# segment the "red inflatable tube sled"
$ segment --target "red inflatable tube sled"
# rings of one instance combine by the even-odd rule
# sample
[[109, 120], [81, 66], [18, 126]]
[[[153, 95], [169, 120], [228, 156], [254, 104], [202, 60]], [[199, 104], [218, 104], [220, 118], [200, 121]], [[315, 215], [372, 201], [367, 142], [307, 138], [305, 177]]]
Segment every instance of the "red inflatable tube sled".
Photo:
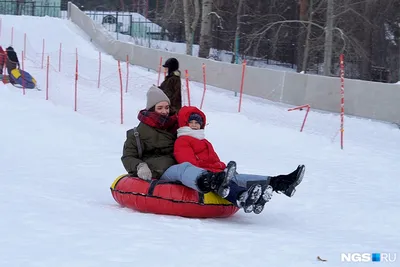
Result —
[[151, 213], [165, 215], [171, 215], [192, 218], [224, 218], [229, 217], [236, 213], [239, 209], [229, 201], [213, 193], [202, 194], [179, 183], [171, 182], [160, 180], [145, 181], [136, 177], [130, 177], [127, 175], [120, 175], [113, 183], [110, 188], [112, 195], [116, 202], [125, 207], [145, 213]]

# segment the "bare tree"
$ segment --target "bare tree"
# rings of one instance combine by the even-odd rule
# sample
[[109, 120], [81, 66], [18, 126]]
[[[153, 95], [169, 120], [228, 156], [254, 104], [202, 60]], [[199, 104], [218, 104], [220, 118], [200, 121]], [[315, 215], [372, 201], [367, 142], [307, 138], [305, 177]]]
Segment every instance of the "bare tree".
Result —
[[[361, 78], [368, 80], [370, 79], [371, 75], [371, 60], [372, 36], [373, 28], [372, 30], [372, 25], [369, 23], [364, 23], [364, 50], [366, 51], [367, 55], [366, 59], [362, 61], [361, 72]], [[367, 20], [373, 19], [372, 18], [373, 11], [374, 5], [373, 0], [366, 0], [365, 2], [364, 15]]]
[[239, 37], [240, 39], [240, 32], [241, 16], [242, 11], [243, 3], [245, 0], [239, 0], [236, 16], [236, 27], [235, 34], [233, 54], [231, 63], [235, 63], [237, 60], [238, 55], [237, 54], [239, 51], [239, 47], [238, 47], [240, 43]]
[[[307, 27], [307, 31], [304, 48], [302, 65], [301, 70], [304, 74], [307, 70], [309, 55], [312, 32], [312, 23], [308, 23]], [[314, 0], [309, 0], [309, 4], [308, 19], [309, 22], [313, 22], [314, 13], [321, 7], [324, 2], [323, 0], [320, 0], [318, 6], [314, 9], [313, 4], [314, 6]]]
[[[200, 40], [201, 47], [207, 47], [202, 44], [208, 43], [210, 47], [234, 52], [238, 50], [240, 54], [247, 57], [249, 64], [258, 60], [266, 60], [268, 64], [286, 63], [297, 66], [299, 71], [318, 72], [321, 66], [325, 75], [336, 75], [338, 71], [338, 55], [344, 52], [346, 61], [346, 76], [370, 80], [376, 79], [382, 69], [389, 68], [393, 75], [398, 76], [400, 72], [400, 14], [400, 0], [289, 0], [228, 0], [168, 0], [168, 7], [160, 15], [160, 25], [166, 28], [168, 36], [182, 36], [179, 41], [187, 41], [189, 55], [191, 51], [192, 42]], [[206, 26], [198, 31], [201, 12], [208, 2], [213, 4], [211, 12], [202, 11], [202, 24], [211, 21], [211, 33], [212, 41], [204, 41]], [[218, 14], [223, 22], [223, 28], [218, 28], [213, 16], [208, 14]], [[304, 16], [300, 19], [299, 2], [309, 7], [302, 9]], [[208, 51], [202, 49], [201, 56], [207, 57]], [[303, 31], [305, 35], [302, 43], [299, 35]], [[236, 56], [233, 52], [232, 62], [236, 62]], [[183, 4], [185, 4], [186, 14], [185, 18]], [[240, 38], [240, 48], [236, 41]], [[199, 7], [196, 14], [196, 5]]]
[[211, 36], [212, 22], [211, 16], [212, 14], [213, 0], [203, 0], [202, 9], [202, 17], [200, 34], [200, 38], [199, 57], [206, 58], [208, 57], [210, 53], [210, 49], [212, 45], [212, 34]]
[[[186, 49], [186, 53], [187, 55], [191, 55], [193, 54], [193, 50], [194, 34], [198, 24], [200, 15], [200, 4], [199, 0], [182, 0], [183, 2], [184, 16], [185, 27]], [[193, 6], [194, 4], [194, 11], [192, 11], [191, 6]]]
[[327, 0], [326, 23], [325, 33], [324, 54], [324, 67], [323, 71], [325, 76], [327, 76], [331, 75], [332, 53], [333, 37], [333, 33], [334, 11], [334, 5], [333, 0]]
[[168, 0], [168, 5], [165, 5], [163, 9], [159, 13], [156, 19], [156, 23], [163, 28], [163, 32], [162, 36], [164, 40], [166, 35], [170, 41], [175, 42], [181, 42], [186, 40], [184, 30], [184, 22], [183, 9], [182, 0]]
[[[297, 43], [297, 48], [298, 46], [297, 53], [297, 70], [299, 73], [302, 69], [304, 70], [302, 65], [304, 57], [305, 48], [305, 44], [307, 40], [307, 33], [308, 27], [302, 27], [302, 25], [300, 25]], [[310, 7], [309, 2], [309, 0], [300, 0], [300, 12], [299, 17], [300, 21], [307, 21], [309, 20], [308, 11]]]
[[[304, 47], [303, 54], [303, 59], [301, 69], [304, 73], [307, 71], [308, 55], [309, 57], [310, 41], [311, 35], [312, 25], [310, 22], [307, 27], [307, 34], [306, 34]], [[308, 21], [313, 21], [313, 0], [309, 0], [309, 10]]]

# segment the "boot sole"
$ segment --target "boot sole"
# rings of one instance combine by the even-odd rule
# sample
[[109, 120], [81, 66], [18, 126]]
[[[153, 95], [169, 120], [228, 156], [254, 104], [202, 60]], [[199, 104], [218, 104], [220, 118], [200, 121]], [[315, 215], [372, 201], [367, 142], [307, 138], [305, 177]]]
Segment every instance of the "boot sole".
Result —
[[[273, 188], [269, 185], [265, 187], [265, 188], [262, 192], [262, 194], [260, 198], [255, 205], [254, 208], [253, 212], [256, 214], [260, 214], [263, 210], [266, 203], [267, 203], [271, 200], [273, 192]], [[264, 195], [267, 190], [271, 192], [269, 193], [268, 194], [268, 198], [266, 199], [265, 200]]]
[[300, 170], [296, 178], [295, 182], [290, 185], [285, 191], [284, 193], [289, 197], [291, 197], [295, 194], [296, 190], [295, 188], [302, 182], [305, 172], [305, 167], [304, 165], [300, 165]]
[[217, 194], [223, 198], [226, 198], [229, 194], [230, 190], [229, 185], [236, 173], [236, 162], [232, 161], [230, 161], [227, 165], [227, 169], [225, 178], [223, 182], [219, 188]]
[[[255, 202], [256, 204], [262, 196], [263, 193], [262, 186], [258, 184], [256, 184], [249, 188], [248, 192], [247, 190], [248, 196], [244, 202], [243, 209], [245, 212], [246, 213], [251, 213], [254, 209]], [[248, 208], [251, 207], [251, 209]]]

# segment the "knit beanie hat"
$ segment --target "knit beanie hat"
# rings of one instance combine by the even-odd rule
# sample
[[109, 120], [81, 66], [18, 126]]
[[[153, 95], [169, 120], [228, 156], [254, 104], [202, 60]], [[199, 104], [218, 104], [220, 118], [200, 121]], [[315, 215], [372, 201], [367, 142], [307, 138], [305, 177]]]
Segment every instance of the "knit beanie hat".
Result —
[[147, 95], [147, 100], [146, 109], [149, 109], [153, 107], [157, 104], [164, 101], [168, 102], [170, 105], [170, 101], [166, 94], [160, 89], [154, 85], [148, 90]]
[[170, 58], [169, 59], [168, 58], [164, 64], [163, 63], [163, 67], [164, 67], [168, 68], [168, 72], [171, 73], [178, 70], [179, 68], [179, 61], [175, 58]]
[[189, 117], [188, 122], [192, 121], [193, 120], [194, 120], [200, 124], [202, 127], [203, 125], [203, 120], [201, 116], [202, 115], [200, 115], [196, 113], [192, 113]]

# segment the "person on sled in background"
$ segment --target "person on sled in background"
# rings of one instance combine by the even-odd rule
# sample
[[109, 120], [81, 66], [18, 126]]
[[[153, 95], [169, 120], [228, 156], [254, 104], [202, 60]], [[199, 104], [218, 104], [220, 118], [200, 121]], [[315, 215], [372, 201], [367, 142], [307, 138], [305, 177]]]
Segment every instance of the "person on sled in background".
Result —
[[12, 77], [11, 73], [13, 69], [20, 68], [20, 65], [17, 54], [16, 53], [13, 48], [14, 47], [9, 46], [6, 50], [7, 57], [6, 58], [6, 66], [9, 77], [10, 83], [12, 84], [16, 83], [15, 82]]
[[147, 93], [147, 103], [145, 109], [139, 111], [138, 118], [139, 122], [138, 126], [127, 131], [127, 137], [123, 147], [123, 154], [121, 158], [124, 167], [131, 177], [138, 177], [144, 180], [150, 180], [153, 178], [159, 179], [168, 168], [176, 163], [173, 153], [174, 143], [176, 139], [176, 133], [178, 126], [176, 114], [171, 114], [170, 109], [170, 101], [164, 92], [155, 86], [152, 86]]
[[0, 75], [3, 75], [3, 71], [6, 59], [7, 56], [5, 51], [3, 49], [1, 45], [0, 48]]
[[[305, 169], [305, 165], [299, 165], [295, 171], [287, 175], [269, 176], [264, 176], [248, 174], [240, 174], [236, 172], [236, 162], [230, 161], [227, 166], [219, 158], [212, 145], [205, 137], [204, 130], [206, 123], [206, 115], [196, 107], [188, 107], [184, 106], [180, 111], [178, 115], [179, 126], [177, 139], [174, 146], [174, 154], [175, 158], [179, 164], [171, 167], [164, 173], [161, 179], [166, 179], [173, 180], [179, 177], [177, 180], [188, 186], [199, 190], [205, 193], [211, 191], [216, 187], [220, 186], [222, 180], [229, 187], [227, 199], [238, 207], [242, 207], [246, 213], [253, 212], [260, 215], [265, 205], [271, 198], [273, 191], [277, 192], [281, 192], [290, 197], [295, 193], [295, 187], [299, 185], [304, 175]], [[226, 169], [230, 173], [226, 181]]]
[[164, 80], [159, 87], [167, 95], [171, 102], [171, 113], [178, 113], [182, 106], [181, 83], [181, 73], [179, 69], [179, 61], [175, 58], [169, 58], [162, 66], [167, 69], [167, 74]]

